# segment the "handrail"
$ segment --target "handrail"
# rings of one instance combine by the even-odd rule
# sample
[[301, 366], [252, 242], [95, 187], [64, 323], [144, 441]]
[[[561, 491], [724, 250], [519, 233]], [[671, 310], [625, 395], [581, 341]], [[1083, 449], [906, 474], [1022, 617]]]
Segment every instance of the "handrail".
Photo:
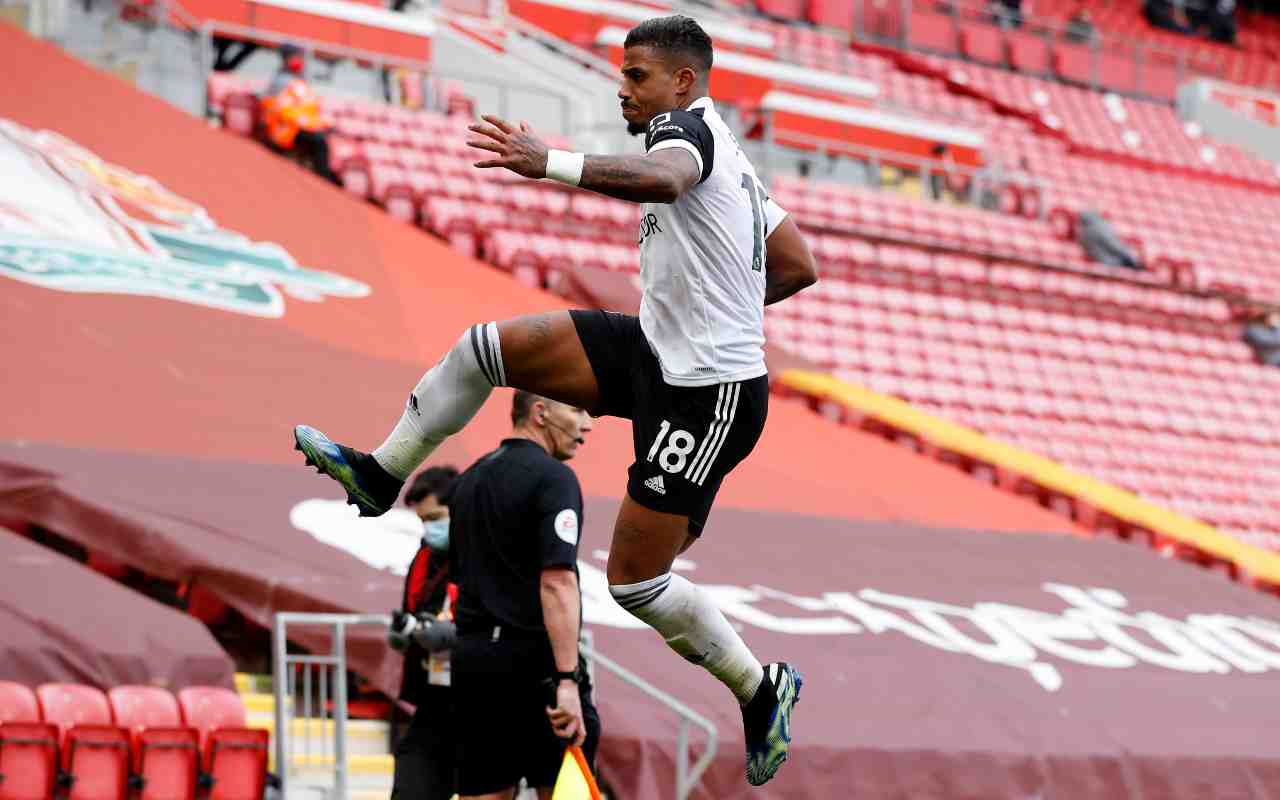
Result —
[[[648, 682], [602, 654], [591, 645], [584, 641], [580, 645], [581, 651], [592, 662], [607, 669], [625, 682], [674, 711], [681, 719], [677, 742], [676, 765], [676, 800], [687, 800], [714, 758], [718, 744], [718, 732], [714, 724], [669, 694], [658, 689]], [[690, 724], [703, 728], [707, 735], [707, 743], [704, 752], [692, 766], [688, 765], [689, 729]]]
[[[802, 229], [845, 236], [854, 236], [878, 243], [912, 246], [930, 251], [980, 258], [1059, 272], [1207, 299], [1219, 299], [1234, 307], [1248, 309], [1251, 315], [1280, 311], [1280, 302], [1257, 298], [1229, 287], [1213, 284], [1206, 286], [1178, 283], [1172, 276], [1167, 280], [1155, 280], [1162, 273], [1145, 271], [1133, 275], [1100, 273], [1082, 270], [1060, 263], [992, 251], [981, 252], [934, 242], [923, 243], [918, 240], [853, 225], [817, 225], [805, 222]], [[992, 180], [980, 170], [935, 160], [923, 159], [857, 144], [788, 132], [788, 138], [803, 140], [820, 152], [868, 157], [869, 163], [907, 164], [919, 169], [921, 181], [934, 171], [972, 176], [971, 186], [977, 190], [979, 181]], [[1034, 188], [1041, 192], [1038, 219], [1044, 219], [1055, 208], [1052, 202], [1054, 184], [1042, 178], [1014, 169], [1005, 169], [1001, 176], [1003, 183], [991, 182], [997, 186], [1008, 184]], [[763, 178], [771, 178], [774, 151], [789, 148], [770, 140], [767, 130], [764, 139], [758, 146], [764, 151], [758, 162]], [[877, 184], [866, 187], [873, 191], [881, 190], [879, 175], [873, 175]], [[1191, 275], [1195, 274], [1195, 263], [1191, 262]]]
[[534, 25], [514, 15], [506, 15], [503, 22], [515, 32], [555, 51], [579, 63], [607, 80], [618, 81], [617, 69], [608, 61], [591, 52], [559, 38], [551, 35]]
[[[369, 625], [390, 627], [390, 615], [289, 612], [277, 612], [274, 618], [272, 636], [275, 709], [276, 764], [281, 783], [281, 792], [287, 797], [291, 751], [289, 747], [290, 719], [296, 707], [291, 712], [289, 703], [295, 687], [290, 683], [291, 667], [297, 664], [333, 668], [334, 795], [339, 800], [347, 800], [346, 732], [347, 714], [347, 661], [345, 635], [347, 629], [354, 626]], [[718, 732], [714, 724], [669, 694], [662, 691], [597, 650], [588, 632], [584, 632], [579, 648], [592, 668], [602, 667], [676, 713], [680, 718], [677, 746], [676, 799], [686, 800], [714, 759], [718, 742]], [[290, 626], [328, 626], [331, 631], [331, 652], [326, 655], [288, 654], [287, 645]], [[708, 736], [704, 752], [691, 767], [688, 761], [690, 725], [702, 728]], [[304, 672], [304, 717], [310, 717], [311, 673], [309, 669]], [[324, 713], [326, 684], [322, 677], [317, 689], [321, 692], [320, 711]]]
[[[1108, 88], [1099, 73], [1099, 57], [1104, 51], [1125, 53], [1135, 62], [1139, 82], [1137, 94], [1168, 103], [1168, 98], [1151, 94], [1146, 85], [1147, 67], [1154, 58], [1174, 65], [1180, 82], [1198, 75], [1221, 77], [1224, 66], [1220, 57], [1204, 57], [1188, 53], [1184, 50], [1150, 43], [1141, 39], [1095, 29], [1094, 35], [1088, 41], [1075, 44], [1089, 48], [1091, 57], [1091, 85], [1096, 89]], [[1067, 26], [1054, 20], [1024, 14], [1019, 31], [1042, 37], [1051, 49], [1063, 42]], [[989, 20], [996, 14], [983, 4], [952, 4], [944, 14], [958, 27], [962, 17]], [[866, 24], [868, 0], [860, 0], [853, 9], [851, 32], [855, 39], [886, 39], [884, 35], [869, 30]], [[904, 47], [909, 37], [913, 0], [897, 0], [900, 4], [900, 31], [887, 37]]]
[[[309, 723], [311, 707], [311, 666], [321, 667], [319, 711], [323, 716], [328, 699], [323, 667], [332, 667], [333, 696], [334, 796], [337, 800], [347, 800], [347, 777], [346, 727], [348, 715], [346, 629], [351, 626], [370, 625], [388, 628], [392, 619], [386, 614], [353, 614], [278, 612], [274, 616], [272, 633], [276, 768], [279, 776], [281, 796], [287, 797], [291, 759], [289, 744], [291, 718], [296, 709], [289, 710], [294, 687], [290, 681], [291, 665], [302, 664], [308, 667], [304, 672], [304, 717]], [[327, 655], [290, 655], [287, 649], [289, 625], [328, 626], [331, 631], [331, 653]], [[310, 760], [310, 736], [306, 740]]]
[[[205, 72], [210, 71], [210, 36], [215, 33], [225, 33], [242, 38], [266, 42], [277, 45], [287, 43], [293, 44], [310, 53], [320, 52], [348, 59], [371, 63], [382, 67], [399, 66], [425, 73], [436, 79], [463, 81], [497, 89], [500, 94], [499, 116], [506, 116], [507, 93], [514, 91], [543, 97], [555, 101], [561, 108], [563, 134], [569, 135], [571, 126], [567, 123], [570, 100], [568, 96], [550, 89], [532, 84], [498, 80], [490, 76], [478, 73], [434, 67], [426, 62], [392, 56], [300, 37], [287, 35], [242, 25], [212, 20], [195, 23], [205, 51], [203, 55]], [[175, 4], [172, 8], [181, 8]]]
[[[216, 33], [223, 33], [242, 39], [269, 43], [275, 45], [294, 44], [310, 54], [320, 53], [387, 66], [398, 66], [421, 72], [429, 71], [431, 66], [428, 61], [400, 57], [343, 45], [328, 43], [297, 36], [283, 34], [260, 28], [216, 20], [204, 20], [199, 22], [197, 27], [205, 47], [209, 47], [206, 39]], [[206, 74], [211, 68], [210, 52], [201, 55], [205, 60], [202, 65]]]
[[[866, 160], [873, 170], [880, 164], [904, 165], [919, 172], [922, 180], [927, 180], [930, 174], [960, 175], [970, 180], [971, 190], [977, 191], [983, 182], [989, 182], [997, 192], [1006, 184], [1034, 188], [1039, 194], [1040, 206], [1036, 218], [1043, 218], [1048, 211], [1054, 187], [1045, 179], [1008, 166], [998, 159], [984, 167], [971, 167], [943, 159], [922, 157], [857, 143], [789, 131], [785, 135], [790, 140], [798, 140], [824, 154], [849, 156]], [[767, 177], [771, 171], [773, 151], [787, 148], [774, 140], [773, 112], [767, 109], [757, 109], [764, 124], [760, 146], [765, 150], [761, 167]], [[880, 188], [880, 177], [876, 173], [874, 189]], [[992, 172], [993, 165], [998, 171]]]

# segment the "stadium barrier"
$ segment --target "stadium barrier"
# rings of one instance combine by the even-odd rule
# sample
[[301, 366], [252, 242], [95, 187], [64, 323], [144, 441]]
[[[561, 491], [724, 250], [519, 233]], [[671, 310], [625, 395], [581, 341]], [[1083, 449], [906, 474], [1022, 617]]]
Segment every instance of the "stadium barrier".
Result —
[[984, 436], [971, 428], [927, 414], [906, 403], [821, 373], [789, 369], [780, 375], [774, 390], [806, 398], [815, 410], [830, 418], [880, 434], [971, 472], [1006, 490], [1033, 496], [1044, 506], [1070, 516], [1088, 530], [1107, 531], [1124, 538], [1143, 540], [1166, 557], [1175, 557], [1223, 570], [1228, 576], [1280, 596], [1280, 555], [1236, 540], [1209, 525], [1150, 502], [1120, 488], [1069, 469], [1049, 459]]
[[[348, 800], [349, 765], [347, 755], [348, 690], [347, 677], [347, 632], [354, 627], [377, 626], [380, 636], [390, 625], [390, 615], [329, 614], [280, 612], [275, 615], [272, 635], [274, 680], [273, 684], [275, 724], [275, 762], [282, 795], [288, 798], [293, 769], [299, 755], [304, 766], [325, 765], [332, 758], [333, 769], [332, 790], [329, 795], [334, 800]], [[329, 628], [330, 654], [288, 654], [287, 645], [290, 629], [322, 626]], [[300, 714], [304, 730], [303, 753], [296, 753], [291, 735], [292, 722]], [[332, 725], [332, 740], [323, 733]], [[320, 748], [320, 752], [312, 753], [313, 740]], [[313, 725], [319, 735], [312, 736]]]
[[[390, 615], [280, 612], [275, 615], [272, 637], [274, 683], [275, 761], [282, 797], [290, 798], [291, 773], [295, 765], [305, 766], [313, 776], [317, 766], [323, 768], [332, 763], [332, 783], [325, 796], [331, 800], [349, 800], [347, 636], [352, 628], [376, 626], [380, 640], [390, 623]], [[680, 722], [677, 734], [675, 800], [687, 800], [716, 755], [719, 736], [715, 725], [683, 703], [596, 650], [589, 630], [584, 630], [580, 646], [593, 679], [600, 667], [676, 714]], [[287, 645], [290, 631], [302, 627], [328, 627], [330, 652], [325, 654], [290, 654]], [[691, 731], [695, 726], [706, 733], [706, 743], [700, 756], [690, 764]], [[292, 740], [293, 720], [300, 717], [304, 744], [300, 753]], [[320, 749], [313, 753], [313, 741]]]
[[[1178, 48], [1154, 44], [1141, 38], [1097, 30], [1087, 42], [1071, 42], [1066, 23], [1024, 13], [1022, 23], [1008, 32], [1001, 31], [988, 4], [980, 2], [950, 2], [937, 11], [932, 3], [917, 3], [912, 0], [861, 0], [853, 3], [849, 32], [855, 41], [886, 45], [904, 50], [921, 49], [953, 55], [966, 54], [962, 42], [965, 29], [990, 29], [999, 41], [1007, 38], [1033, 43], [1044, 63], [1032, 72], [1052, 74], [1065, 81], [1082, 84], [1096, 91], [1113, 91], [1170, 102], [1177, 85], [1196, 77], [1220, 77], [1224, 68], [1219, 61]], [[1124, 78], [1113, 74], [1123, 65]]]
[[[624, 682], [676, 713], [680, 721], [677, 737], [676, 760], [676, 800], [687, 800], [714, 759], [718, 744], [718, 731], [714, 724], [672, 696], [662, 691], [593, 648], [588, 632], [584, 630], [584, 639], [581, 645], [581, 651], [587, 658], [591, 668], [602, 667]], [[701, 728], [707, 735], [706, 745], [700, 757], [690, 766], [689, 759], [691, 726]]]

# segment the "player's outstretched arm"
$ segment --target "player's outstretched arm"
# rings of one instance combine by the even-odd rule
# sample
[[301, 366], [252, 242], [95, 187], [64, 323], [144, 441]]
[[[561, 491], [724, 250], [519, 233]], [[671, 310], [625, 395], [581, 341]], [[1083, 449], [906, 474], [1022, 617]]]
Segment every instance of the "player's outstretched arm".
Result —
[[817, 282], [817, 271], [815, 261], [796, 223], [788, 216], [782, 220], [766, 240], [766, 254], [765, 273], [766, 277], [765, 306], [787, 298]]
[[697, 163], [686, 150], [666, 149], [643, 155], [620, 156], [586, 155], [580, 186], [614, 198], [640, 203], [648, 202], [671, 203], [698, 182], [700, 175]]
[[[585, 155], [580, 166], [581, 171], [576, 185], [614, 198], [635, 202], [671, 203], [700, 180], [700, 168], [694, 157], [686, 151], [673, 148], [642, 155], [613, 156], [607, 155]], [[524, 122], [517, 128], [498, 118], [486, 115], [483, 123], [472, 124], [469, 129], [475, 136], [468, 140], [468, 145], [497, 154], [496, 157], [475, 163], [476, 168], [505, 168], [532, 179], [548, 177], [548, 147], [531, 132]]]

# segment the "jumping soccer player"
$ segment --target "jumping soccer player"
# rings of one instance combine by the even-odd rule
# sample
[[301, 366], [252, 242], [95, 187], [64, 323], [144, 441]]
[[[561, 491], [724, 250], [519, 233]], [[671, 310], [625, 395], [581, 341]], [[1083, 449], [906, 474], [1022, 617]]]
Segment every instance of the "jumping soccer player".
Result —
[[444, 439], [464, 428], [496, 386], [511, 386], [590, 411], [632, 420], [635, 458], [614, 530], [607, 570], [611, 594], [622, 607], [658, 631], [673, 650], [725, 683], [743, 707], [747, 781], [757, 786], [770, 780], [788, 755], [791, 714], [802, 686], [799, 672], [784, 662], [761, 665], [710, 598], [685, 578], [671, 573], [672, 564], [701, 534], [722, 479], [753, 450], [765, 423], [768, 399], [762, 309], [816, 282], [815, 263], [795, 224], [771, 199], [708, 95], [712, 40], [692, 18], [672, 16], [643, 22], [625, 40], [619, 97], [629, 133], [646, 135], [646, 154], [633, 156], [588, 155], [549, 149], [527, 129], [490, 116], [471, 126], [470, 146], [492, 152], [476, 168], [504, 168], [531, 179], [548, 178], [642, 205], [639, 238], [643, 295], [638, 318], [604, 311], [561, 311], [475, 325], [421, 378], [390, 437], [369, 455], [335, 443], [314, 429], [299, 425], [294, 435], [309, 464], [339, 481], [362, 515], [378, 516], [393, 506], [404, 481]]

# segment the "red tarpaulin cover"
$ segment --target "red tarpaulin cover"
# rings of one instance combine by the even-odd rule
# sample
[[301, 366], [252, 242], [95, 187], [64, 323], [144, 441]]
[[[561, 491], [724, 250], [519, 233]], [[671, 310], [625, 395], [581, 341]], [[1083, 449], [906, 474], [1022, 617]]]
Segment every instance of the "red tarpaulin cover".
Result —
[[[291, 426], [304, 421], [361, 447], [380, 442], [425, 368], [471, 323], [563, 306], [563, 300], [525, 289], [248, 142], [216, 131], [13, 30], [0, 26], [0, 74], [41, 76], [0, 93], [0, 197], [0, 328], [6, 378], [0, 404], [0, 517], [34, 522], [150, 573], [203, 587], [264, 625], [275, 610], [386, 611], [399, 602], [400, 575], [417, 536], [407, 512], [368, 524], [345, 514], [336, 487], [303, 468], [292, 448]], [[769, 787], [750, 791], [743, 780], [738, 712], [729, 694], [625, 616], [606, 594], [601, 560], [632, 455], [627, 423], [602, 419], [573, 465], [588, 497], [581, 564], [588, 621], [602, 650], [717, 722], [722, 754], [697, 796], [728, 797], [1265, 797], [1277, 785], [1274, 699], [1280, 692], [1275, 601], [1124, 545], [1082, 540], [1070, 522], [871, 436], [827, 423], [797, 403], [775, 400], [758, 450], [725, 483], [703, 539], [679, 567], [714, 595], [763, 658], [792, 660], [807, 674], [792, 760]], [[671, 796], [676, 717], [602, 673], [603, 770], [628, 799]], [[510, 393], [502, 390], [432, 461], [465, 465], [494, 446], [507, 430]], [[352, 666], [384, 689], [396, 687], [399, 659], [372, 633], [354, 643]]]
[[232, 686], [233, 662], [199, 621], [118, 584], [63, 555], [0, 527], [0, 678], [34, 686], [50, 681], [82, 683], [105, 688], [130, 684], [155, 685], [175, 690], [191, 685]]

